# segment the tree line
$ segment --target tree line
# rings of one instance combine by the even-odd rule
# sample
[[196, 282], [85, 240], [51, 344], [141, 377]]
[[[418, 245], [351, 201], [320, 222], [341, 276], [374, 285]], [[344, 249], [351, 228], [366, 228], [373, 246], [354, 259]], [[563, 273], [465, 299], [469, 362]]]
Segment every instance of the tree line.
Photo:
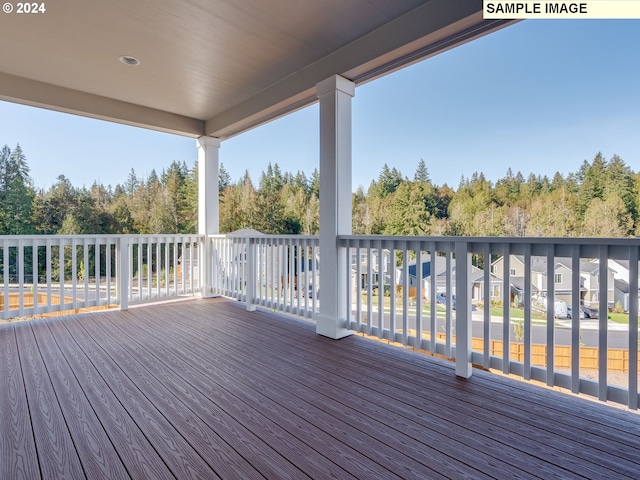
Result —
[[[432, 182], [425, 162], [420, 160], [412, 176], [408, 177], [386, 164], [366, 190], [361, 186], [352, 196], [353, 230], [355, 234], [415, 235], [607, 237], [637, 236], [640, 232], [640, 173], [635, 173], [617, 154], [608, 160], [599, 152], [591, 161], [585, 160], [576, 171], [565, 175], [557, 173], [551, 178], [532, 173], [527, 176], [509, 169], [504, 177], [493, 182], [478, 172], [462, 177], [456, 189], [444, 184], [440, 186]], [[198, 184], [197, 163], [190, 167], [183, 161], [174, 161], [158, 175], [154, 169], [146, 178], [140, 178], [132, 168], [125, 181], [113, 187], [95, 183], [89, 187], [76, 187], [62, 174], [49, 189], [35, 189], [26, 156], [18, 144], [12, 151], [6, 144], [0, 153], [0, 234], [108, 234], [197, 233]], [[317, 234], [319, 230], [319, 173], [315, 168], [308, 177], [304, 172], [282, 172], [277, 164], [269, 164], [255, 184], [247, 172], [234, 182], [222, 164], [219, 177], [220, 201], [220, 228], [222, 233], [244, 228], [252, 228], [270, 234]]]

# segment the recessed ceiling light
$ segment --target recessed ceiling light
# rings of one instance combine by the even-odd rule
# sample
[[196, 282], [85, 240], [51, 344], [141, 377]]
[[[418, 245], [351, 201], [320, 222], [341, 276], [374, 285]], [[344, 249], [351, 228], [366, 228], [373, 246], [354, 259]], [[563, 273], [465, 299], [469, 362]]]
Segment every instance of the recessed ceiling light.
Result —
[[140, 65], [140, 61], [136, 58], [132, 56], [126, 55], [124, 55], [119, 57], [120, 61], [125, 64], [128, 65], [132, 66], [136, 66]]

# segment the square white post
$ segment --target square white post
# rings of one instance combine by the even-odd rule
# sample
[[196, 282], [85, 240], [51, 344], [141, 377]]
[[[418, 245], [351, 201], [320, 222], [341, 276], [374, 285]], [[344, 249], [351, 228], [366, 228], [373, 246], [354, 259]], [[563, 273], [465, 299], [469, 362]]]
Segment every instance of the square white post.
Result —
[[246, 249], [245, 268], [245, 272], [244, 279], [246, 283], [246, 311], [256, 311], [256, 304], [253, 303], [256, 295], [256, 246], [248, 236], [244, 243]]
[[[472, 351], [472, 329], [471, 280], [471, 255], [468, 251], [468, 242], [460, 240], [455, 243], [456, 267], [455, 265], [456, 281], [456, 317], [455, 321], [456, 337], [456, 365], [455, 370], [458, 377], [469, 378], [472, 374], [472, 365], [471, 361]], [[450, 297], [448, 290], [448, 302]]]
[[212, 258], [211, 243], [207, 235], [219, 234], [219, 154], [220, 140], [212, 137], [201, 137], [197, 139], [198, 163], [198, 192], [199, 196], [198, 211], [198, 233], [205, 236], [204, 240], [199, 249], [199, 275], [201, 292], [204, 298], [213, 296], [212, 289]]
[[335, 339], [352, 334], [345, 326], [351, 309], [347, 304], [347, 293], [348, 285], [346, 272], [349, 267], [346, 248], [338, 248], [337, 236], [352, 234], [351, 157], [352, 144], [351, 133], [351, 100], [355, 92], [355, 83], [336, 75], [317, 84], [316, 93], [319, 99], [320, 109], [320, 231], [319, 239], [320, 251], [320, 284], [319, 313], [316, 318], [316, 333]]
[[[122, 236], [118, 238], [116, 250], [116, 285], [117, 299], [119, 300], [120, 310], [128, 310], [130, 268], [131, 258], [129, 240], [129, 236]], [[99, 279], [96, 279], [96, 289], [98, 289], [98, 285]], [[106, 249], [110, 248], [109, 242], [106, 243]], [[99, 292], [97, 291], [95, 296], [99, 297]], [[95, 248], [99, 248], [98, 244]], [[110, 296], [110, 292], [108, 292], [108, 296]]]

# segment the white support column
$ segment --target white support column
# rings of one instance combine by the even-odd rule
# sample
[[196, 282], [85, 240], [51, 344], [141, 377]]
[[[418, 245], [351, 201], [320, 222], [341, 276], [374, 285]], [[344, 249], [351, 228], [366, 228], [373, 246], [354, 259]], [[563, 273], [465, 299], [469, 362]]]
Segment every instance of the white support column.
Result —
[[[201, 137], [197, 139], [198, 161], [198, 190], [199, 194], [198, 213], [198, 233], [205, 236], [219, 233], [219, 154], [220, 140], [212, 137]], [[203, 297], [212, 297], [212, 264], [210, 243], [206, 237], [199, 249], [199, 281]]]
[[320, 283], [321, 294], [319, 314], [316, 319], [316, 333], [335, 339], [341, 338], [353, 333], [345, 327], [350, 313], [350, 308], [347, 304], [347, 291], [349, 287], [346, 272], [349, 267], [346, 248], [338, 248], [337, 235], [347, 235], [352, 233], [352, 210], [351, 189], [352, 177], [351, 152], [352, 148], [351, 129], [351, 100], [355, 92], [355, 83], [336, 75], [316, 84], [316, 91], [320, 105]]

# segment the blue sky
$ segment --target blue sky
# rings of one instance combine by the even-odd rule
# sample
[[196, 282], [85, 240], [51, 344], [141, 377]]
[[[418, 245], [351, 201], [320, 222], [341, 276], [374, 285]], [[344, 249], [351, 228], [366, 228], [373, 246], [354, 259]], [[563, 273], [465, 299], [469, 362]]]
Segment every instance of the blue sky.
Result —
[[[457, 187], [460, 178], [481, 170], [491, 181], [503, 177], [509, 167], [518, 172], [550, 175], [577, 170], [584, 159], [591, 160], [599, 150], [608, 158], [617, 153], [636, 172], [640, 168], [640, 20], [527, 20], [358, 88], [353, 103], [353, 186], [368, 186], [386, 163], [411, 178], [420, 159], [425, 161], [433, 182]], [[114, 186], [125, 181], [131, 167], [142, 178], [155, 168], [158, 173], [176, 159], [192, 166], [196, 158], [196, 140], [3, 102], [0, 102], [0, 146], [20, 143], [26, 155], [36, 188], [48, 188], [61, 173], [78, 186], [90, 186], [94, 180]], [[303, 171], [309, 175], [318, 165], [318, 109], [315, 105], [221, 143], [220, 159], [235, 181], [247, 169], [255, 183], [269, 162], [278, 163], [283, 171]]]

